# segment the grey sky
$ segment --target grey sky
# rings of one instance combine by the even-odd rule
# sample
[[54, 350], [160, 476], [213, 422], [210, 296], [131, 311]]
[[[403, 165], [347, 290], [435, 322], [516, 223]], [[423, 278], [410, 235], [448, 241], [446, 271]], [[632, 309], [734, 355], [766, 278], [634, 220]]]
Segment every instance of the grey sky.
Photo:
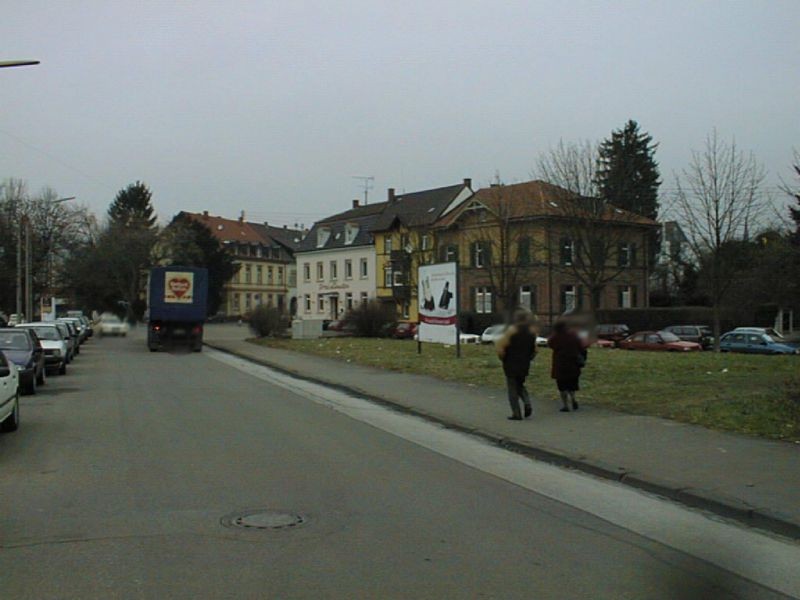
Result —
[[40, 67], [0, 70], [0, 177], [26, 178], [34, 190], [48, 183], [64, 195], [75, 195], [101, 214], [119, 188], [138, 178], [150, 184], [162, 220], [183, 209], [235, 216], [243, 208], [249, 218], [279, 223], [306, 222], [341, 209], [361, 193], [352, 175], [375, 175], [373, 198], [384, 199], [388, 186], [407, 191], [450, 184], [471, 176], [476, 184], [487, 183], [497, 170], [508, 181], [528, 179], [537, 154], [562, 139], [601, 138], [633, 117], [656, 138], [666, 187], [673, 187], [672, 172], [682, 167], [712, 127], [758, 155], [775, 183], [779, 174], [788, 176], [792, 147], [800, 148], [800, 2], [795, 0], [760, 2], [471, 2], [217, 2], [198, 0], [190, 2], [7, 0], [0, 23], [0, 58], [39, 58]]

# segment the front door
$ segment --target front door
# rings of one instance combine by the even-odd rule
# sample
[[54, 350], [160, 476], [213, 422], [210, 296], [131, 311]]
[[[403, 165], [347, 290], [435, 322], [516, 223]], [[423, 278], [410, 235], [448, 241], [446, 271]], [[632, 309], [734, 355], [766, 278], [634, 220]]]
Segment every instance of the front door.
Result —
[[339, 306], [338, 297], [334, 296], [329, 297], [330, 303], [329, 301], [330, 307], [330, 317], [334, 320], [338, 319], [338, 310]]

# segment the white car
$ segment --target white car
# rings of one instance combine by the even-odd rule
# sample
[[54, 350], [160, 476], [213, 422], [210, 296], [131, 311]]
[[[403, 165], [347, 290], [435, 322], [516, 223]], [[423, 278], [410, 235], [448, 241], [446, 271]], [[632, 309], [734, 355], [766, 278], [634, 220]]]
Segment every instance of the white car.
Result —
[[39, 339], [45, 355], [45, 367], [48, 371], [62, 375], [66, 374], [68, 358], [68, 345], [67, 341], [64, 337], [61, 329], [57, 326], [55, 322], [38, 322], [34, 323], [27, 323], [17, 327], [33, 329]]
[[480, 337], [480, 342], [484, 344], [496, 343], [502, 338], [505, 331], [507, 327], [504, 323], [499, 325], [494, 325], [487, 328], [483, 332]]
[[7, 359], [2, 351], [0, 351], [0, 431], [7, 432], [11, 432], [18, 429], [20, 417], [19, 412], [19, 377], [17, 368], [13, 362]]
[[126, 336], [129, 329], [128, 325], [115, 315], [109, 313], [105, 313], [100, 317], [99, 330], [101, 336]]
[[461, 333], [459, 337], [460, 344], [478, 344], [480, 341], [480, 336], [476, 334]]

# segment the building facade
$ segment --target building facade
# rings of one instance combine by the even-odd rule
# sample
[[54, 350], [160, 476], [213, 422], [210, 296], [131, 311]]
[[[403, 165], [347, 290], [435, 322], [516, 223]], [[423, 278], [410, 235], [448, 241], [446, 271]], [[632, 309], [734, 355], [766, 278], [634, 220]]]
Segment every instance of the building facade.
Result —
[[648, 285], [647, 244], [656, 223], [641, 216], [604, 205], [597, 213], [591, 199], [573, 198], [567, 191], [540, 181], [479, 189], [469, 200], [441, 218], [436, 224], [439, 261], [455, 261], [459, 262], [461, 313], [480, 326], [497, 320], [517, 307], [529, 309], [545, 324], [551, 324], [561, 314], [585, 308], [631, 308], [648, 306]]
[[225, 284], [223, 300], [219, 313], [230, 318], [246, 318], [253, 309], [261, 305], [272, 306], [292, 315], [297, 306], [296, 285], [297, 276], [294, 253], [302, 240], [302, 232], [285, 227], [281, 228], [271, 226], [266, 223], [252, 223], [245, 221], [244, 212], [237, 220], [210, 215], [206, 211], [202, 213], [180, 213], [184, 217], [204, 224], [226, 248], [239, 268], [231, 280]]
[[376, 259], [374, 239], [370, 229], [387, 204], [379, 203], [362, 206], [354, 199], [352, 209], [316, 222], [296, 251], [297, 291], [298, 304], [297, 316], [303, 319], [341, 319], [352, 309], [376, 297]]
[[465, 179], [461, 184], [399, 195], [390, 187], [385, 208], [375, 222], [372, 228], [375, 240], [377, 283], [376, 292], [378, 299], [391, 305], [399, 321], [417, 322], [418, 318], [417, 284], [416, 275], [419, 265], [435, 262], [437, 255], [437, 230], [434, 226], [438, 219], [454, 210], [472, 196], [471, 180]]

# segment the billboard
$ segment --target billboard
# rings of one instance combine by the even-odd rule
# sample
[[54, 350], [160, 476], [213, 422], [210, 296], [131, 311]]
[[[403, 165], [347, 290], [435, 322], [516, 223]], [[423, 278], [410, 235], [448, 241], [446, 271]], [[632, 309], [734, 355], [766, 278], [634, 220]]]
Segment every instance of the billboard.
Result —
[[457, 263], [451, 262], [420, 266], [418, 270], [418, 289], [419, 315], [418, 338], [420, 342], [429, 342], [456, 345], [458, 340], [458, 300], [457, 277]]
[[170, 303], [191, 304], [193, 301], [194, 279], [194, 273], [185, 271], [165, 271], [164, 300], [165, 303]]

